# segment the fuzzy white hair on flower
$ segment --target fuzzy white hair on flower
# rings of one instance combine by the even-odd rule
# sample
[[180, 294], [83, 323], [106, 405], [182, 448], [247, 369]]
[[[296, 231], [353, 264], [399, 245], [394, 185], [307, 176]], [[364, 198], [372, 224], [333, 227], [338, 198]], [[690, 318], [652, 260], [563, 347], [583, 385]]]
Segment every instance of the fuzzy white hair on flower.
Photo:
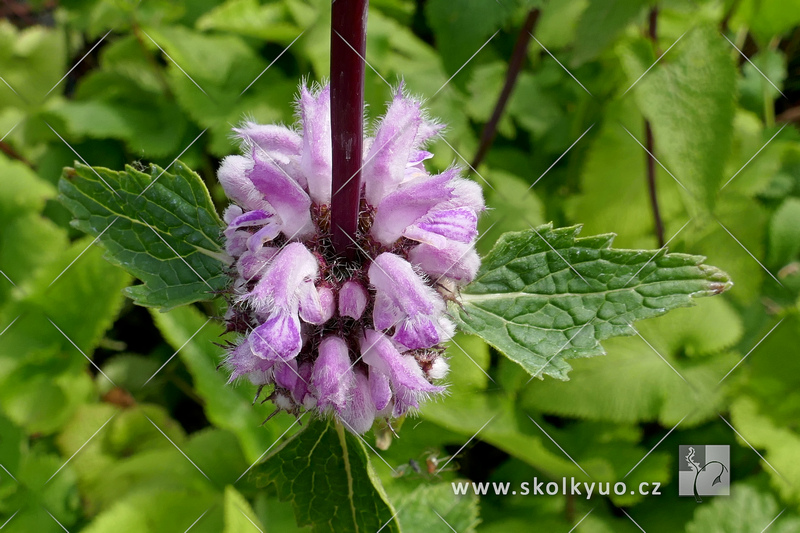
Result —
[[420, 101], [406, 95], [400, 85], [382, 118], [376, 122], [373, 136], [364, 140], [359, 230], [353, 239], [359, 251], [356, 259], [344, 262], [331, 247], [330, 207], [332, 190], [331, 95], [328, 85], [302, 86], [296, 102], [297, 125], [260, 125], [250, 119], [233, 129], [243, 154], [225, 157], [217, 176], [232, 204], [224, 211], [226, 251], [234, 258], [227, 321], [229, 330], [241, 334], [225, 359], [233, 380], [245, 378], [260, 386], [272, 388], [269, 397], [278, 409], [297, 414], [304, 410], [339, 418], [352, 432], [365, 433], [377, 418], [390, 420], [418, 408], [422, 402], [446, 390], [435, 382], [444, 379], [449, 368], [441, 345], [453, 336], [454, 326], [447, 316], [447, 300], [454, 299], [458, 288], [472, 281], [481, 262], [474, 248], [479, 214], [485, 209], [481, 188], [454, 167], [435, 175], [428, 174], [423, 162], [433, 156], [424, 145], [444, 127], [426, 115]]

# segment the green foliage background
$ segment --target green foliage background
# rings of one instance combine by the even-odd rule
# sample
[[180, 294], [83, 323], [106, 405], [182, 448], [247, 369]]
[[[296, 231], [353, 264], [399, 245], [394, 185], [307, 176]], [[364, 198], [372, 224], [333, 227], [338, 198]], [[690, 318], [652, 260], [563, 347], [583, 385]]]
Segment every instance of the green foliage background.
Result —
[[[644, 120], [650, 121], [656, 145], [658, 197], [670, 250], [701, 255], [730, 274], [736, 285], [727, 294], [640, 324], [639, 335], [605, 341], [606, 356], [572, 361], [571, 381], [536, 380], [475, 337], [459, 336], [451, 346], [450, 395], [407, 420], [387, 451], [369, 435], [370, 456], [404, 531], [523, 531], [614, 531], [680, 531], [761, 531], [784, 509], [769, 531], [800, 531], [800, 319], [800, 137], [797, 133], [800, 1], [659, 1], [657, 42], [647, 37], [649, 3], [641, 0], [567, 0], [544, 4], [515, 90], [488, 158], [474, 173], [493, 209], [483, 218], [479, 250], [486, 254], [500, 234], [554, 221], [557, 226], [583, 223], [585, 235], [616, 232], [615, 248], [658, 248], [647, 190]], [[137, 161], [171, 168], [176, 157], [203, 177], [218, 208], [226, 202], [213, 174], [220, 158], [235, 151], [229, 129], [247, 115], [261, 122], [293, 122], [292, 99], [300, 79], [321, 80], [328, 74], [329, 1], [190, 0], [78, 0], [58, 2], [9, 2], [11, 18], [0, 21], [0, 392], [0, 522], [4, 532], [70, 532], [298, 531], [290, 503], [280, 501], [274, 485], [261, 490], [248, 469], [279, 441], [298, 431], [293, 418], [282, 413], [259, 427], [272, 410], [268, 404], [251, 406], [253, 387], [228, 387], [219, 364], [220, 309], [209, 303], [152, 313], [122, 296], [133, 280], [106, 261], [92, 240], [69, 226], [70, 214], [55, 199], [60, 170], [76, 161], [116, 169]], [[427, 98], [430, 113], [450, 125], [445, 139], [434, 143], [431, 170], [471, 161], [502, 84], [517, 34], [533, 2], [521, 0], [372, 0], [368, 20], [367, 115], [377, 118], [401, 77], [410, 91]], [[564, 476], [601, 481], [662, 482], [662, 496], [577, 497], [455, 497], [450, 480], [520, 482]], [[677, 496], [678, 444], [731, 444], [732, 497], [708, 498], [702, 505]], [[443, 464], [455, 453], [445, 472], [429, 475], [426, 462]]]

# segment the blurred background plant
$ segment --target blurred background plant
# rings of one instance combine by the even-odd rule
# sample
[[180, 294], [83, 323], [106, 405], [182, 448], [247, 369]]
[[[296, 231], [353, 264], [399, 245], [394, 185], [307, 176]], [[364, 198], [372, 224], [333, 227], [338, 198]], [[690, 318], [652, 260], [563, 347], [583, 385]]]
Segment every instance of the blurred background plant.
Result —
[[[369, 16], [366, 93], [369, 117], [379, 116], [400, 78], [449, 128], [434, 144], [431, 170], [483, 159], [472, 172], [493, 208], [483, 219], [479, 250], [485, 254], [500, 234], [553, 220], [556, 225], [585, 224], [584, 234], [616, 232], [615, 247], [656, 248], [699, 254], [729, 273], [737, 285], [724, 296], [640, 325], [640, 335], [606, 341], [608, 356], [574, 361], [570, 382], [535, 379], [477, 339], [459, 335], [451, 346], [451, 395], [404, 422], [399, 439], [369, 436], [374, 462], [405, 531], [527, 531], [531, 529], [631, 532], [691, 531], [800, 531], [800, 320], [800, 139], [795, 124], [800, 118], [800, 2], [772, 0], [567, 0], [542, 4], [529, 0], [372, 0]], [[207, 303], [160, 313], [135, 306], [120, 293], [133, 280], [103, 260], [101, 250], [69, 226], [70, 215], [54, 198], [62, 168], [76, 161], [117, 169], [132, 161], [170, 166], [177, 157], [202, 175], [219, 207], [225, 200], [214, 174], [221, 158], [235, 151], [229, 128], [248, 116], [260, 122], [294, 122], [291, 102], [301, 78], [320, 80], [328, 74], [329, 4], [328, 0], [206, 0], [6, 1], [0, 9], [0, 372], [0, 529], [19, 532], [296, 531], [291, 505], [256, 487], [246, 474], [253, 463], [299, 427], [283, 413], [261, 426], [270, 404], [252, 406], [252, 386], [228, 387], [218, 365], [221, 309]], [[572, 475], [585, 480], [663, 483], [662, 496], [552, 497], [454, 496], [450, 480], [529, 482], [536, 476], [548, 480]], [[732, 497], [696, 502], [677, 496], [678, 444], [731, 444]], [[491, 119], [519, 41], [521, 66], [490, 149]]]

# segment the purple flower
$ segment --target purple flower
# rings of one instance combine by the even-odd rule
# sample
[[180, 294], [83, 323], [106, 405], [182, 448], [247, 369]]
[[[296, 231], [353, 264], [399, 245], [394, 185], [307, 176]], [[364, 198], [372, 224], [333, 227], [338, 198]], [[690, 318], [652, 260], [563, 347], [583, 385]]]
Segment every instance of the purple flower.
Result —
[[423, 162], [432, 156], [423, 146], [440, 131], [442, 126], [426, 117], [419, 102], [398, 91], [372, 137], [364, 140], [363, 181], [359, 232], [353, 238], [364, 253], [349, 262], [333, 254], [330, 238], [331, 163], [330, 91], [327, 87], [301, 88], [298, 103], [299, 124], [294, 128], [248, 122], [234, 129], [245, 155], [225, 157], [217, 175], [232, 203], [224, 213], [226, 250], [233, 259], [230, 306], [226, 318], [229, 330], [240, 334], [226, 358], [232, 381], [243, 377], [258, 385], [272, 386], [270, 397], [278, 408], [297, 414], [309, 409], [321, 416], [337, 416], [355, 433], [367, 432], [376, 418], [392, 419], [419, 407], [423, 401], [445, 390], [434, 382], [447, 376], [448, 366], [441, 347], [455, 332], [440, 287], [454, 289], [472, 281], [481, 262], [474, 250], [478, 217], [485, 207], [480, 187], [453, 168], [435, 176], [428, 173]]

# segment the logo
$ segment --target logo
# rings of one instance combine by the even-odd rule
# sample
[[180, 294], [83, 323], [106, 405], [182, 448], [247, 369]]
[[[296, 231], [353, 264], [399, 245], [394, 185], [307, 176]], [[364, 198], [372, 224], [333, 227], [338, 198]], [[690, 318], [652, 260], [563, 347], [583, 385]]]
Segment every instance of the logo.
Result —
[[697, 503], [702, 502], [701, 496], [707, 496], [730, 495], [730, 447], [726, 445], [679, 445], [679, 496], [694, 496]]

